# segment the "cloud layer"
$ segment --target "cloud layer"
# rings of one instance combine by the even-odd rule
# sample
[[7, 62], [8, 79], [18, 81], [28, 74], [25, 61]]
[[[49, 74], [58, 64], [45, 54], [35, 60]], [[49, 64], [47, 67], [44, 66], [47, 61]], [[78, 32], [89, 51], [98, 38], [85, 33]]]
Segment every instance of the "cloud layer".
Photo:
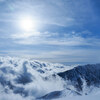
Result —
[[[26, 0], [28, 1], [22, 0], [13, 1], [11, 0], [0, 0], [0, 54], [3, 55], [11, 55], [30, 56], [34, 58], [39, 59], [55, 62], [91, 62], [89, 61], [99, 62], [100, 58], [98, 57], [100, 45], [99, 32], [97, 28], [99, 26], [95, 24], [97, 21], [99, 17], [97, 15], [95, 10], [95, 6], [93, 6], [93, 4], [92, 0], [40, 0]], [[25, 30], [21, 30], [20, 28], [19, 21], [21, 18], [25, 18], [27, 15], [32, 17], [35, 27], [36, 25], [35, 29], [33, 29], [27, 32]]]

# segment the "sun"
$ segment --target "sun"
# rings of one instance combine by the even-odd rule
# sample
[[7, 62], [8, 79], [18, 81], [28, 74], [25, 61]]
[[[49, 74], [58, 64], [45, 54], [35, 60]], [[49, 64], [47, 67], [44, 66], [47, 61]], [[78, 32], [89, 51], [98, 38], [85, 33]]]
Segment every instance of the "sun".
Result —
[[35, 23], [31, 17], [27, 16], [28, 17], [24, 17], [20, 19], [19, 24], [21, 29], [25, 31], [30, 31], [35, 27]]

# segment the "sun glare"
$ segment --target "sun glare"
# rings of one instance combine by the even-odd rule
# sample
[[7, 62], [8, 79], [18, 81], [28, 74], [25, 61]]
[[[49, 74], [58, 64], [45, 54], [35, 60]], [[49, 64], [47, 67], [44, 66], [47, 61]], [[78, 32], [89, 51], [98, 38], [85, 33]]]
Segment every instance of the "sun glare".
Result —
[[34, 28], [35, 22], [32, 21], [34, 20], [30, 17], [24, 17], [26, 18], [22, 18], [19, 23], [20, 24], [20, 28], [24, 30], [25, 31], [30, 31]]

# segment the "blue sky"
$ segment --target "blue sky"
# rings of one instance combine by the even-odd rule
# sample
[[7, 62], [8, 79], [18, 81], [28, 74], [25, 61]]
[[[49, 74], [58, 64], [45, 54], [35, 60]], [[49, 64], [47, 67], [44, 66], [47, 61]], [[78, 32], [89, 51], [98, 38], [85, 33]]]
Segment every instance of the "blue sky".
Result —
[[[100, 1], [98, 0], [0, 0], [0, 55], [5, 56], [16, 56], [27, 57], [31, 57], [35, 59], [53, 62], [66, 63], [64, 62], [73, 63], [99, 63], [100, 61], [100, 56], [99, 58], [100, 50], [100, 25], [99, 27], [100, 21]], [[31, 18], [32, 23], [34, 24], [31, 30], [26, 30], [21, 28], [20, 23], [22, 25], [21, 20], [25, 19], [27, 16]]]

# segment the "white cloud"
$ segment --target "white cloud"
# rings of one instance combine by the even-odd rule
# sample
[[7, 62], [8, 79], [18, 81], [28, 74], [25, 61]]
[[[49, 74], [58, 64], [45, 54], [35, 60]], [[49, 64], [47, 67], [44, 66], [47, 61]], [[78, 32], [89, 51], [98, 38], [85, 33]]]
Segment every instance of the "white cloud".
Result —
[[[12, 13], [10, 12], [10, 18], [9, 16], [8, 18], [9, 14], [7, 14], [7, 16], [2, 17], [2, 20], [0, 21], [7, 21], [11, 21], [13, 17], [16, 21], [16, 18], [19, 16], [17, 15], [30, 14], [34, 17], [37, 18], [39, 22], [43, 25], [44, 24], [53, 24], [62, 26], [66, 26], [82, 24], [81, 22], [84, 22], [84, 19], [90, 18], [88, 19], [95, 18], [90, 16], [93, 15], [93, 11], [90, 4], [91, 4], [90, 0], [85, 0], [80, 2], [79, 0], [70, 0], [72, 1], [66, 0], [63, 1], [59, 0], [60, 1], [56, 0], [55, 1], [53, 0], [27, 0], [29, 1], [22, 0], [18, 0], [16, 1], [10, 2], [9, 0], [7, 3], [7, 8], [9, 11], [13, 11]], [[3, 13], [8, 13], [6, 12], [4, 11]], [[6, 20], [5, 19], [3, 20], [3, 18], [6, 18]], [[79, 8], [80, 6], [80, 10]], [[1, 14], [2, 16], [2, 13]]]
[[78, 33], [74, 32], [74, 35], [72, 31], [72, 33], [63, 33], [63, 36], [60, 36], [60, 33], [55, 33], [45, 32], [41, 33], [43, 32], [32, 32], [26, 33], [16, 34], [12, 34], [11, 37], [15, 43], [19, 44], [30, 45], [34, 45], [41, 44], [45, 45], [43, 44], [48, 45], [57, 45], [61, 46], [59, 45], [64, 46], [97, 46], [95, 45], [100, 46], [99, 43], [100, 39], [98, 39], [94, 37], [88, 37], [86, 38], [82, 37], [82, 34], [90, 34], [90, 32], [86, 33], [84, 30], [84, 32], [80, 32]]
[[25, 32], [27, 33], [22, 33], [18, 34], [20, 33], [16, 34], [12, 34], [11, 37], [14, 39], [26, 39], [34, 36], [37, 37], [41, 35], [41, 33], [39, 32]]
[[38, 60], [53, 62], [57, 62], [61, 63], [65, 62], [67, 63], [71, 62], [70, 63], [74, 62], [79, 63], [77, 62], [92, 63], [99, 63], [100, 59], [100, 57], [97, 55], [100, 54], [100, 51], [96, 49], [95, 50], [93, 49], [89, 49], [83, 48], [85, 49], [79, 48], [74, 48], [74, 51], [73, 48], [69, 48], [65, 49], [67, 48], [61, 48], [63, 49], [54, 50], [46, 51], [48, 50], [40, 51], [42, 50], [38, 51], [40, 50], [35, 51], [31, 50], [14, 50], [16, 51], [12, 50], [13, 51], [9, 50], [11, 51], [6, 50], [0, 51], [0, 53], [3, 52], [4, 52], [5, 57], [6, 56], [8, 55], [13, 56], [24, 57], [29, 58], [33, 58], [34, 60]]

